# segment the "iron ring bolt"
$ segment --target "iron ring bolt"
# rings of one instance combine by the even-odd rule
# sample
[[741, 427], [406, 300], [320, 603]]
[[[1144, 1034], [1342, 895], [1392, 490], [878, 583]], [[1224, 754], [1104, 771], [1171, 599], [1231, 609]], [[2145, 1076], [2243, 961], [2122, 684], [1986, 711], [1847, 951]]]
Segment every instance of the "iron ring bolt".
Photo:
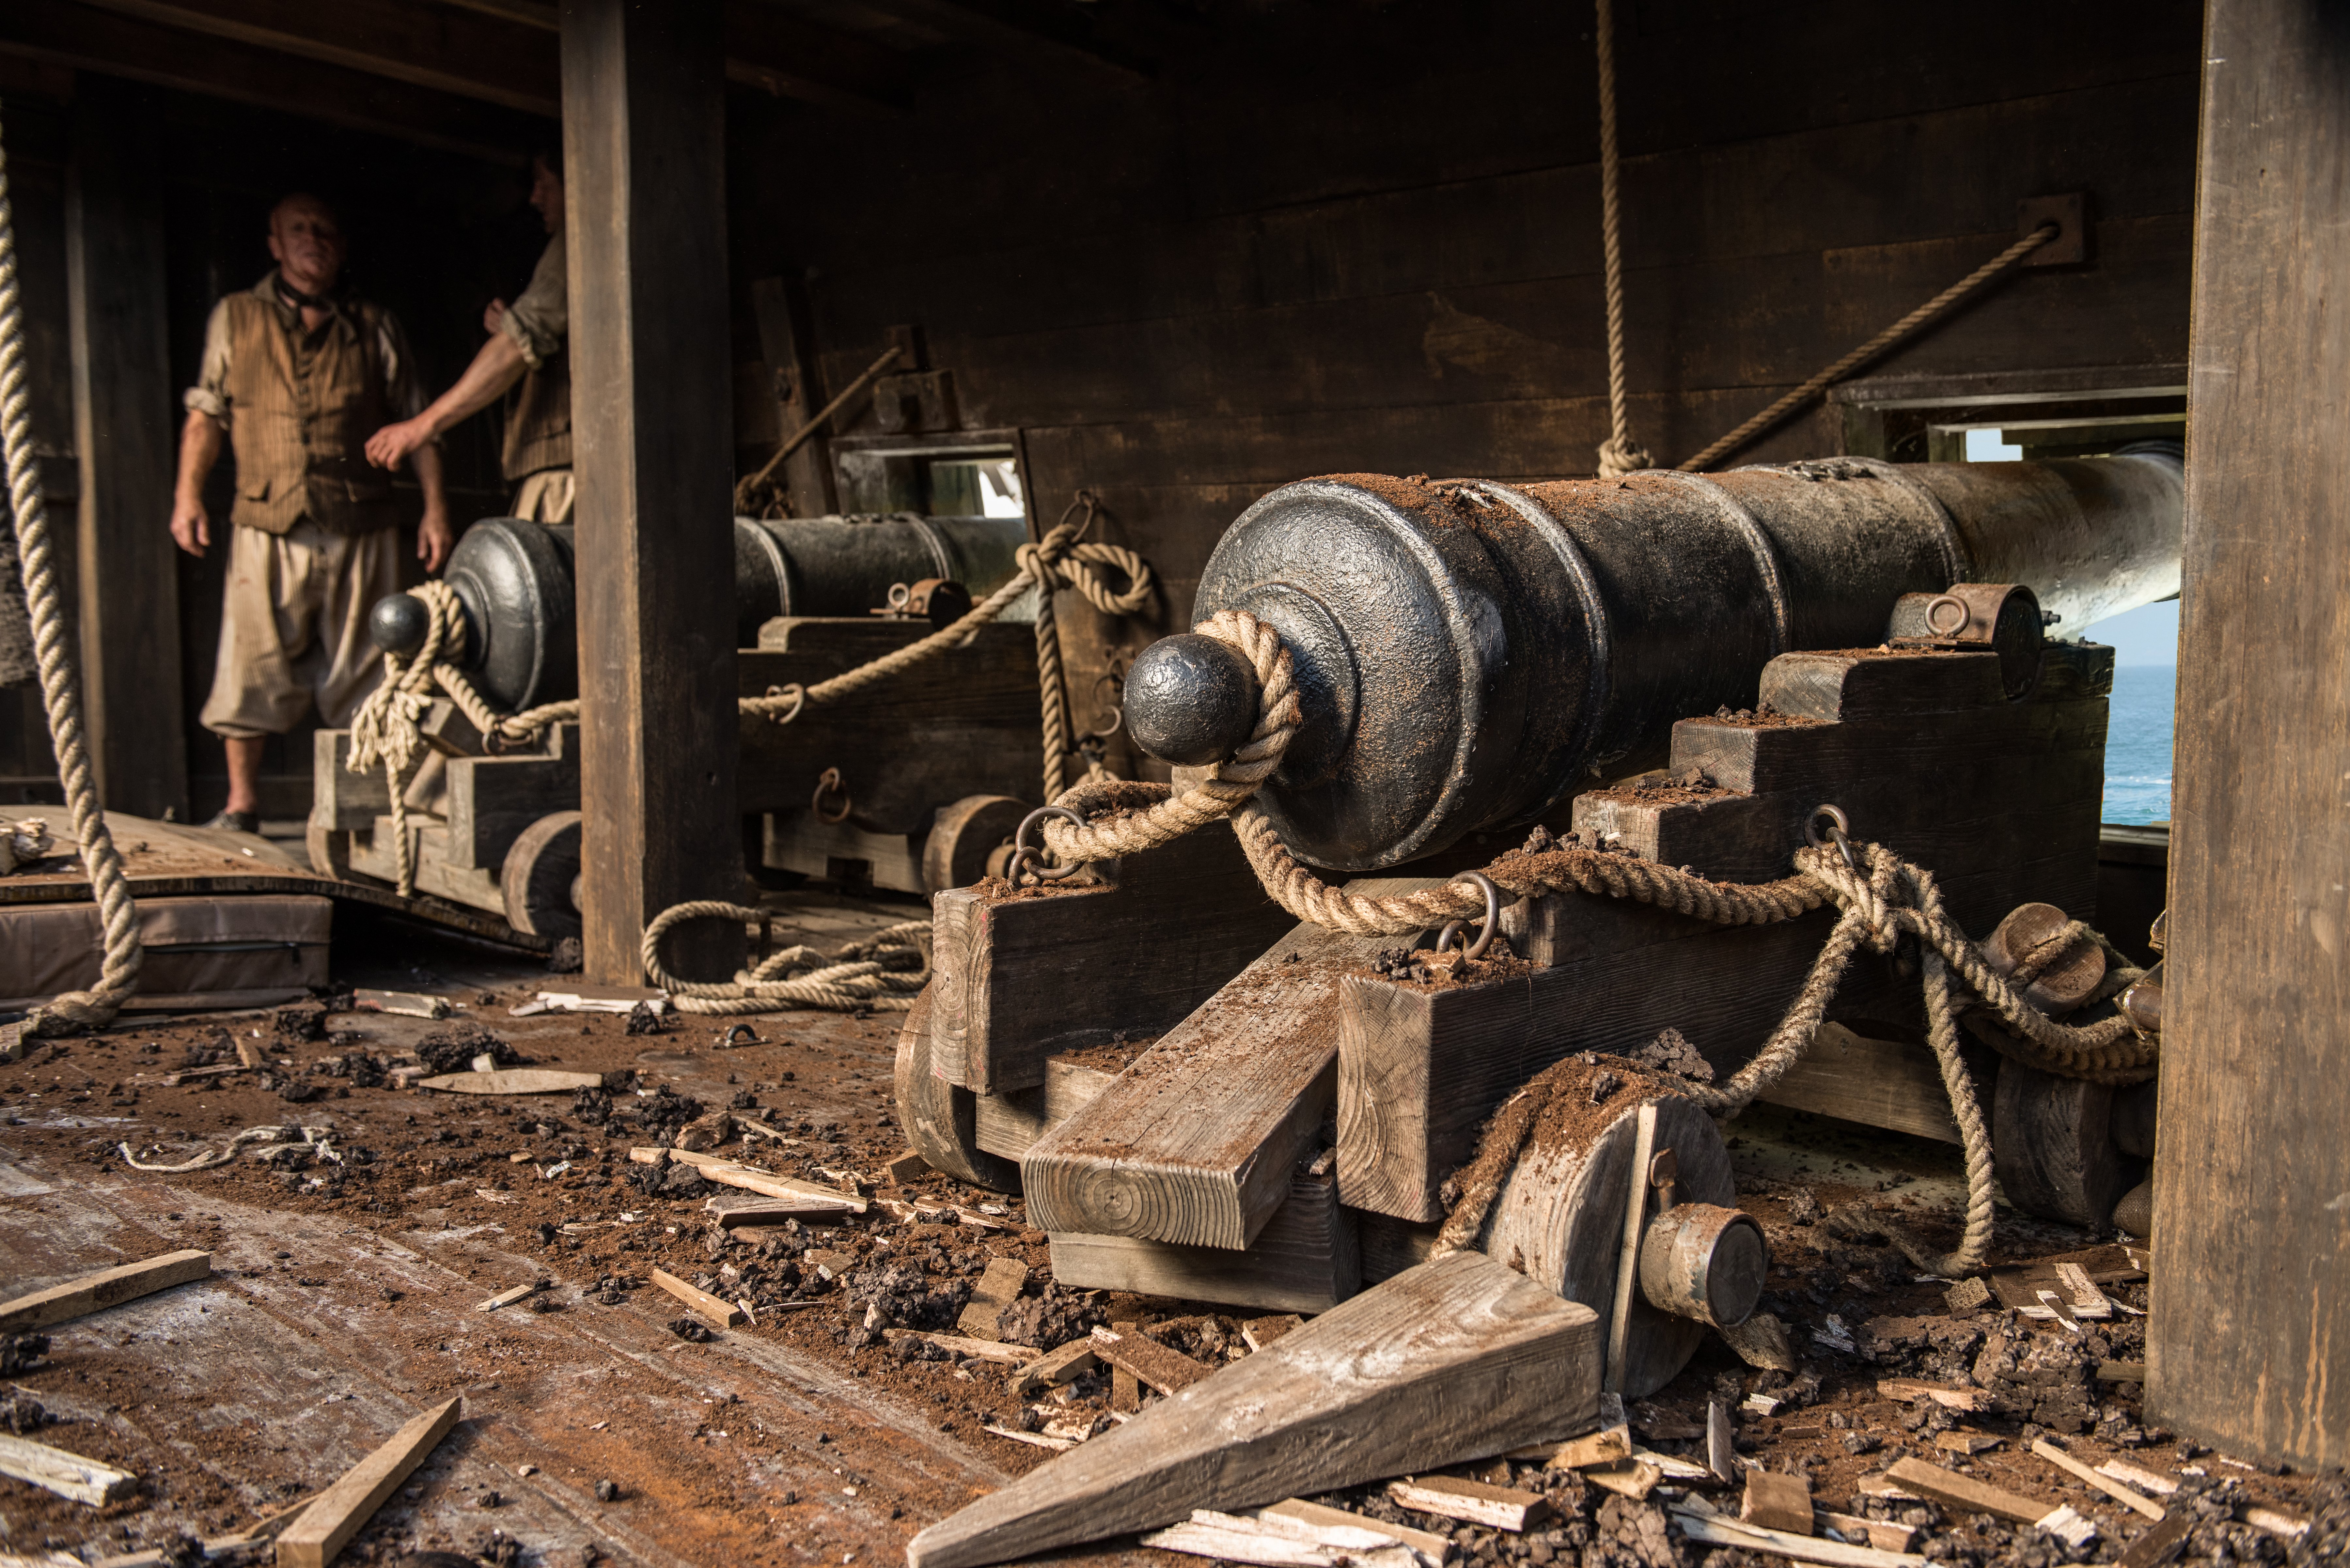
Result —
[[[828, 825], [837, 825], [847, 820], [851, 812], [853, 804], [838, 769], [828, 767], [820, 777], [811, 801], [811, 812], [820, 821]], [[837, 813], [826, 810], [827, 796], [837, 797], [839, 804]]]
[[[1829, 803], [1815, 807], [1806, 820], [1804, 829], [1807, 843], [1815, 848], [1832, 842], [1838, 847], [1848, 868], [1857, 871], [1857, 862], [1848, 839], [1849, 821], [1841, 809]], [[1829, 825], [1824, 836], [1818, 831], [1818, 825], [1825, 818]]]
[[[1957, 637], [1967, 629], [1971, 618], [1971, 610], [1966, 603], [1953, 595], [1944, 594], [1931, 599], [1925, 608], [1924, 617], [1927, 628], [1933, 636], [1945, 639]], [[1946, 610], [1956, 611], [1955, 624], [1944, 625]]]
[[[1482, 872], [1468, 872], [1455, 877], [1454, 881], [1473, 884], [1482, 890], [1485, 906], [1480, 932], [1473, 944], [1465, 945], [1462, 955], [1463, 963], [1481, 958], [1492, 944], [1498, 930], [1499, 891], [1495, 884]], [[1440, 954], [1456, 940], [1463, 937], [1463, 920], [1454, 918], [1439, 931], [1433, 950]]]
[[1008, 877], [1016, 885], [1024, 872], [1031, 872], [1041, 880], [1058, 880], [1074, 875], [1080, 867], [1079, 864], [1050, 868], [1042, 861], [1045, 851], [1027, 842], [1033, 827], [1043, 819], [1056, 815], [1082, 826], [1085, 819], [1075, 809], [1051, 805], [1032, 812], [1023, 819], [1014, 836], [1014, 847]]

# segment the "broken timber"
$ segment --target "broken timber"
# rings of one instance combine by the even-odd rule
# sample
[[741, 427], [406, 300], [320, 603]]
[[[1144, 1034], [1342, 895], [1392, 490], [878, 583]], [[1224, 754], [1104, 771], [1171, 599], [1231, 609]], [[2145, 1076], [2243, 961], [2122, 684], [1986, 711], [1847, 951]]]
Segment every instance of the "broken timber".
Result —
[[908, 1547], [909, 1568], [972, 1568], [1185, 1519], [1193, 1508], [1245, 1508], [1494, 1454], [1591, 1426], [1597, 1411], [1599, 1337], [1596, 1314], [1562, 1300], [1482, 1253], [1462, 1252], [1438, 1259], [1374, 1287], [1242, 1362], [1235, 1363], [923, 1532]]
[[691, 1310], [719, 1329], [733, 1327], [744, 1321], [745, 1315], [742, 1309], [658, 1267], [650, 1271], [651, 1282], [683, 1303]]
[[421, 1079], [418, 1086], [430, 1090], [470, 1095], [513, 1096], [574, 1092], [578, 1089], [601, 1087], [604, 1079], [601, 1074], [539, 1068], [520, 1068], [452, 1074]]
[[56, 1494], [96, 1508], [129, 1494], [137, 1485], [137, 1477], [98, 1461], [6, 1433], [0, 1433], [0, 1473], [40, 1487]]
[[0, 1303], [0, 1332], [22, 1332], [38, 1329], [211, 1275], [211, 1253], [187, 1249], [107, 1270]]
[[455, 1425], [461, 1414], [462, 1398], [454, 1398], [416, 1416], [388, 1440], [316, 1499], [296, 1521], [277, 1537], [276, 1568], [325, 1568]]
[[818, 1208], [862, 1213], [869, 1207], [867, 1200], [841, 1191], [752, 1168], [718, 1156], [676, 1148], [633, 1147], [629, 1153], [633, 1163], [659, 1164], [664, 1154], [673, 1162], [693, 1166], [706, 1181], [731, 1186], [780, 1200], [800, 1199]]

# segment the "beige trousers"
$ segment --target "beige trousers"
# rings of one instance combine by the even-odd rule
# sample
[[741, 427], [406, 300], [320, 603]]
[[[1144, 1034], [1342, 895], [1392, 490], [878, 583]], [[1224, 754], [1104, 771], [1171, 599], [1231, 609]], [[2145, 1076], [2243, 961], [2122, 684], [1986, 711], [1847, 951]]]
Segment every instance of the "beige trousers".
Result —
[[368, 633], [368, 615], [378, 598], [397, 591], [399, 529], [386, 528], [358, 535], [330, 534], [304, 518], [281, 536], [246, 526], [234, 526], [214, 682], [200, 720], [208, 730], [231, 739], [288, 732], [314, 708], [322, 725], [343, 727], [380, 678], [380, 658]]
[[513, 516], [552, 525], [571, 523], [575, 498], [574, 471], [569, 468], [554, 468], [532, 472], [520, 482], [513, 504]]

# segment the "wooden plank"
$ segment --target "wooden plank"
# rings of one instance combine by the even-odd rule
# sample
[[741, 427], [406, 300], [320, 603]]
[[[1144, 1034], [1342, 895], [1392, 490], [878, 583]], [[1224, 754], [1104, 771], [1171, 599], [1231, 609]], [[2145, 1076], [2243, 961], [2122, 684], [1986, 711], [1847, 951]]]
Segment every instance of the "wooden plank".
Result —
[[1012, 1382], [1014, 1397], [1023, 1397], [1045, 1387], [1065, 1385], [1099, 1365], [1090, 1335], [1070, 1342], [1046, 1353], [1027, 1364]]
[[16, 1436], [0, 1432], [0, 1473], [32, 1484], [69, 1500], [97, 1508], [130, 1494], [139, 1485], [137, 1477], [102, 1463]]
[[723, 1156], [672, 1147], [667, 1149], [640, 1146], [629, 1149], [629, 1158], [633, 1163], [658, 1164], [664, 1154], [673, 1162], [692, 1165], [706, 1180], [782, 1199], [800, 1199], [860, 1214], [869, 1207], [867, 1200], [849, 1193], [750, 1167]]
[[[786, 435], [802, 428], [827, 399], [818, 361], [812, 350], [813, 327], [806, 286], [797, 277], [781, 276], [758, 279], [751, 285], [751, 300], [764, 361], [773, 380], [781, 412], [780, 430]], [[838, 511], [828, 433], [820, 431], [783, 462], [782, 478], [795, 516], [827, 516]]]
[[1154, 1034], [1177, 1025], [1295, 925], [1266, 898], [1229, 831], [1211, 828], [1155, 851], [1096, 869], [1104, 885], [1002, 896], [1001, 889], [960, 889], [934, 898], [933, 1066], [951, 1082], [983, 1095], [1043, 1085], [1046, 1058], [1059, 1052], [1105, 1041], [1116, 1034]]
[[745, 1315], [742, 1309], [660, 1268], [654, 1268], [649, 1276], [654, 1284], [682, 1303], [691, 1311], [718, 1328], [733, 1327], [744, 1321]]
[[1841, 1568], [1922, 1568], [1930, 1561], [1923, 1555], [1889, 1552], [1772, 1531], [1720, 1517], [1676, 1510], [1673, 1517], [1686, 1539], [1709, 1544], [1735, 1547]]
[[602, 1086], [603, 1075], [546, 1068], [523, 1068], [450, 1074], [420, 1080], [419, 1087], [457, 1094], [489, 1096], [515, 1096], [574, 1092], [578, 1089]]
[[889, 1339], [915, 1337], [950, 1351], [958, 1356], [1027, 1369], [1041, 1359], [1038, 1352], [1025, 1347], [960, 1335], [912, 1330], [893, 1329], [885, 1332]]
[[[2350, 1187], [2350, 1086], [2338, 1067], [2350, 1045], [2350, 969], [2339, 957], [2350, 866], [2350, 648], [2329, 629], [2314, 641], [2261, 634], [2254, 627], [2334, 626], [2350, 594], [2350, 563], [2334, 545], [2350, 521], [2350, 501], [2336, 484], [2294, 462], [2344, 397], [2345, 328], [2333, 309], [2350, 261], [2310, 227], [2350, 176], [2350, 116], [2338, 16], [2282, 0], [2217, 0], [2208, 8], [2192, 301], [2191, 400], [2171, 857], [2160, 1133], [2153, 1169], [2155, 1233], [2162, 1237], [2161, 1313], [2148, 1319], [2147, 1416], [2223, 1449], [2319, 1469], [2350, 1461], [2350, 1382], [2329, 1375], [2350, 1335], [2350, 1299], [2318, 1284], [2339, 1249], [2343, 1213], [2324, 1206]], [[2279, 1183], [2311, 1200], [2248, 1205], [2241, 1195]]]
[[417, 1415], [380, 1447], [318, 1496], [296, 1521], [277, 1537], [276, 1553], [276, 1568], [325, 1568], [457, 1423], [462, 1411], [463, 1398], [453, 1398]]
[[2027, 1498], [1970, 1477], [1960, 1475], [1914, 1458], [1904, 1458], [1887, 1468], [1885, 1474], [1894, 1483], [1933, 1501], [1969, 1513], [1988, 1513], [2019, 1523], [2033, 1524], [2051, 1512], [2057, 1505]]
[[996, 1341], [1003, 1338], [995, 1322], [1003, 1311], [1022, 1294], [1030, 1275], [1027, 1264], [1016, 1259], [999, 1257], [991, 1259], [958, 1319], [958, 1327], [964, 1335], [983, 1341]]
[[2044, 1439], [2035, 1438], [2030, 1446], [2032, 1452], [2149, 1519], [2158, 1521], [2166, 1516], [2167, 1509], [2129, 1487], [2083, 1463]]
[[1456, 1519], [1498, 1530], [1523, 1532], [1550, 1516], [1549, 1503], [1541, 1494], [1461, 1479], [1440, 1476], [1391, 1482], [1387, 1490], [1389, 1497], [1407, 1509]]
[[[1339, 1045], [1334, 1004], [1348, 974], [1394, 939], [1357, 937], [1300, 924], [1138, 1058], [1088, 1105], [1039, 1139], [1022, 1158], [1022, 1179], [1031, 1222], [1051, 1233], [1112, 1235], [1236, 1250], [1248, 1246], [1288, 1196], [1291, 1169], [1329, 1106]], [[1354, 1196], [1342, 1169], [1340, 1188]]]
[[212, 1254], [203, 1251], [182, 1250], [99, 1272], [0, 1303], [0, 1333], [27, 1332], [57, 1324], [211, 1275]]
[[580, 808], [577, 725], [556, 725], [546, 754], [452, 757], [445, 766], [447, 853], [453, 867], [502, 871], [507, 852], [524, 830], [545, 815]]
[[1333, 1176], [1294, 1176], [1287, 1197], [1247, 1248], [1240, 1250], [1067, 1232], [1050, 1232], [1054, 1277], [1066, 1285], [1294, 1313], [1320, 1313], [1356, 1293], [1363, 1282], [1354, 1212], [1339, 1205]]
[[78, 560], [107, 566], [78, 573], [83, 719], [103, 801], [111, 808], [153, 817], [188, 814], [186, 751], [180, 691], [181, 650], [176, 549], [155, 520], [171, 515], [174, 471], [172, 422], [162, 417], [173, 392], [167, 349], [163, 208], [151, 144], [163, 138], [161, 104], [152, 89], [98, 76], [77, 84], [67, 206], [67, 246], [76, 446], [79, 468], [77, 531]]
[[1810, 1535], [1813, 1532], [1813, 1504], [1808, 1482], [1804, 1477], [1756, 1469], [1747, 1471], [1740, 1515], [1741, 1521], [1797, 1535]]
[[2192, 1512], [2183, 1510], [2173, 1513], [2138, 1537], [2120, 1559], [2121, 1568], [2157, 1568], [2175, 1555], [2186, 1541], [2196, 1521]]
[[1097, 1327], [1092, 1331], [1093, 1347], [1097, 1357], [1132, 1376], [1139, 1382], [1164, 1395], [1173, 1396], [1202, 1379], [1215, 1370], [1139, 1332], [1122, 1332], [1113, 1328]]
[[[616, 0], [583, 0], [566, 8], [561, 44], [574, 381], [574, 449], [578, 480], [577, 585], [582, 703], [581, 808], [596, 829], [583, 838], [585, 975], [601, 983], [638, 983], [643, 928], [658, 913], [687, 899], [738, 898], [742, 853], [735, 787], [738, 750], [733, 635], [715, 634], [709, 607], [732, 602], [731, 382], [723, 184], [723, 59], [717, 0], [683, 0], [653, 12]], [[671, 970], [689, 978], [731, 977], [743, 957], [743, 932], [723, 922], [700, 922], [670, 945]]]
[[971, 1568], [1184, 1519], [1194, 1507], [1233, 1510], [1483, 1457], [1591, 1424], [1597, 1406], [1598, 1340], [1596, 1316], [1586, 1307], [1562, 1301], [1492, 1260], [1472, 1252], [1451, 1255], [1385, 1282], [1286, 1337], [922, 1532], [908, 1547], [909, 1568]]
[[1389, 1535], [1411, 1548], [1429, 1568], [1440, 1568], [1451, 1550], [1451, 1540], [1442, 1534], [1377, 1520], [1345, 1510], [1292, 1497], [1257, 1511], [1262, 1515], [1271, 1515], [1324, 1526], [1367, 1528]]

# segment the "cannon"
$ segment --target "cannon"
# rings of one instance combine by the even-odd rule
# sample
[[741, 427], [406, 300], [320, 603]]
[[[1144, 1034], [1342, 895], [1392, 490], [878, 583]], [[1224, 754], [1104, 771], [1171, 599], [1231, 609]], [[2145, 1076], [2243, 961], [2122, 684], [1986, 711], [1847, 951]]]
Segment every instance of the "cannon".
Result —
[[[1255, 801], [1294, 857], [1362, 894], [1423, 889], [1552, 832], [1729, 884], [1784, 877], [1825, 806], [1939, 877], [1948, 912], [1978, 938], [2024, 904], [2063, 919], [2094, 915], [2110, 649], [2054, 635], [2177, 591], [2183, 471], [2178, 447], [2147, 444], [2100, 460], [1907, 467], [1854, 459], [1524, 486], [1357, 475], [1308, 480], [1271, 492], [1232, 524], [1203, 571], [1194, 618], [1241, 608], [1275, 628], [1295, 661], [1303, 723]], [[1516, 1157], [1482, 1224], [1486, 1249], [1607, 1321], [1623, 1393], [1638, 1397], [1678, 1373], [1708, 1325], [1731, 1329], [1753, 1304], [1764, 1264], [1758, 1235], [1733, 1218], [1729, 1156], [1687, 1080], [1634, 1064], [1668, 1058], [1718, 1079], [1752, 1060], [1804, 983], [1835, 912], [1735, 926], [1570, 889], [1498, 909], [1490, 961], [1430, 965], [1436, 936], [1357, 936], [1299, 923], [1263, 895], [1232, 836], [1214, 827], [1035, 888], [985, 883], [933, 898], [937, 975], [899, 1035], [900, 1118], [927, 1160], [970, 1180], [1023, 1190], [1062, 1283], [1314, 1311], [1430, 1255], [1495, 1109], [1544, 1075], [1575, 1079]], [[1915, 961], [1887, 954], [1851, 967], [1807, 1055], [1762, 1098], [1955, 1143], [1962, 1139], [1925, 1036]], [[2127, 1177], [2128, 1091], [2056, 1077], [1969, 1045], [2010, 1197], [2074, 1222], [2103, 1223]], [[1257, 720], [1256, 676], [1222, 641], [1188, 633], [1153, 645], [1128, 673], [1125, 718], [1139, 744], [1182, 770], [1231, 755]]]
[[[849, 705], [812, 708], [788, 726], [745, 714], [738, 788], [749, 867], [764, 880], [815, 875], [917, 893], [976, 878], [1035, 794], [1039, 711], [1030, 601], [1016, 602], [963, 648]], [[1014, 576], [1026, 526], [1019, 518], [892, 516], [735, 521], [733, 616], [742, 694], [837, 676], [928, 634]], [[406, 793], [419, 891], [501, 914], [517, 932], [551, 940], [579, 931], [572, 889], [580, 847], [577, 724], [557, 723], [532, 748], [497, 746], [443, 701], [422, 722], [430, 753]], [[472, 525], [444, 571], [465, 628], [455, 666], [496, 709], [510, 712], [577, 694], [573, 529], [500, 517]], [[309, 836], [312, 863], [328, 876], [394, 880], [396, 870], [384, 778], [348, 772], [348, 732], [318, 732]], [[369, 629], [380, 649], [411, 656], [421, 647], [431, 618], [420, 599], [398, 593], [372, 607]]]

